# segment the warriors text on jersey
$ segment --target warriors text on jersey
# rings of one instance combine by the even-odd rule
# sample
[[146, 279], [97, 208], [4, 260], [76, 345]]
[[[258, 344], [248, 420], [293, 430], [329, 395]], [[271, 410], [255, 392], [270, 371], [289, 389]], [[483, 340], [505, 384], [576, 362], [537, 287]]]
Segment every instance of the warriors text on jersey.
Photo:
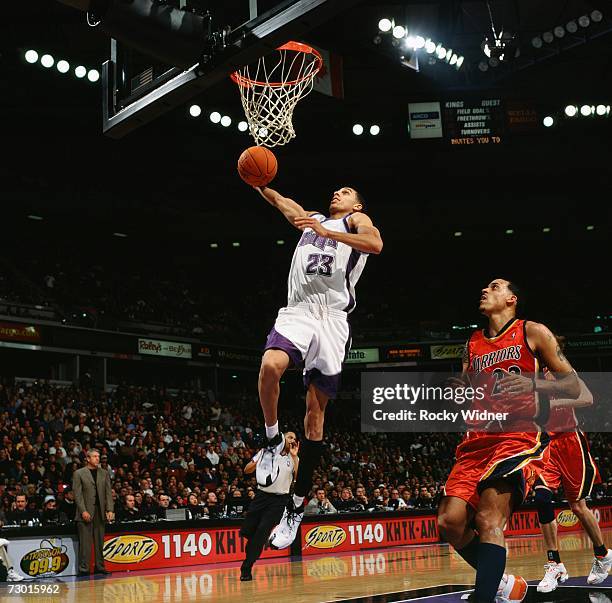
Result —
[[532, 378], [538, 373], [538, 361], [528, 344], [524, 320], [512, 319], [495, 337], [488, 337], [483, 330], [475, 331], [468, 341], [469, 366], [468, 372], [472, 385], [484, 387], [486, 393], [484, 399], [474, 401], [472, 408], [476, 410], [483, 410], [499, 412], [509, 412], [510, 423], [504, 425], [502, 429], [507, 430], [510, 426], [513, 431], [538, 431], [537, 427], [533, 420], [538, 414], [537, 394], [534, 392], [515, 397], [508, 398], [502, 393], [499, 382], [507, 372], [521, 374]]
[[[294, 252], [288, 280], [288, 307], [305, 303], [350, 312], [355, 308], [355, 287], [367, 260], [367, 255], [343, 243], [317, 235], [312, 229], [306, 228]], [[324, 224], [326, 229], [341, 232], [351, 232], [347, 216], [340, 219], [330, 219], [318, 213], [311, 216]]]

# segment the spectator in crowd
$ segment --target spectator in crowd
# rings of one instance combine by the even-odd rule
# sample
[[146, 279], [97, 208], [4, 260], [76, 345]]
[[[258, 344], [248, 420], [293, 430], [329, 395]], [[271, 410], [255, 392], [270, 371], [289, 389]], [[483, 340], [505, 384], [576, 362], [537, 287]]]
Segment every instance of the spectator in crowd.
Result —
[[59, 510], [66, 515], [68, 521], [75, 521], [76, 517], [76, 506], [75, 502], [74, 493], [71, 486], [65, 486], [60, 499], [59, 504]]
[[188, 518], [193, 519], [199, 519], [204, 515], [205, 511], [204, 505], [200, 503], [198, 496], [196, 493], [193, 492], [188, 494], [187, 500], [187, 504]]
[[310, 500], [304, 509], [304, 515], [320, 514], [337, 513], [336, 509], [327, 498], [325, 488], [318, 488], [316, 491], [315, 497]]
[[170, 497], [165, 493], [161, 492], [157, 498], [157, 508], [155, 512], [158, 519], [166, 519], [166, 512], [170, 507]]
[[336, 504], [337, 511], [342, 512], [349, 512], [355, 510], [361, 506], [360, 510], [364, 510], [363, 506], [359, 505], [359, 504], [354, 498], [351, 489], [348, 487], [344, 487], [341, 492], [340, 499]]
[[12, 509], [6, 514], [7, 516], [8, 524], [13, 525], [18, 525], [22, 526], [34, 521], [40, 521], [40, 515], [35, 509], [34, 511], [27, 508], [28, 504], [27, 498], [25, 494], [18, 494], [15, 498]]
[[399, 489], [393, 488], [391, 492], [391, 497], [387, 506], [394, 511], [406, 509], [406, 505], [404, 501], [400, 496]]
[[141, 519], [140, 510], [136, 506], [136, 500], [134, 494], [126, 494], [124, 497], [123, 503], [117, 510], [117, 521], [120, 522], [135, 521]]
[[41, 516], [41, 522], [44, 524], [66, 524], [68, 521], [66, 514], [59, 510], [56, 498], [52, 495], [47, 495], [44, 500], [43, 509]]
[[215, 519], [219, 518], [222, 514], [222, 509], [218, 503], [217, 494], [213, 491], [208, 491], [205, 502], [205, 506], [208, 515], [210, 519]]
[[248, 509], [248, 505], [240, 490], [237, 487], [233, 492], [231, 497], [228, 503], [228, 515], [232, 517], [240, 517], [244, 515]]

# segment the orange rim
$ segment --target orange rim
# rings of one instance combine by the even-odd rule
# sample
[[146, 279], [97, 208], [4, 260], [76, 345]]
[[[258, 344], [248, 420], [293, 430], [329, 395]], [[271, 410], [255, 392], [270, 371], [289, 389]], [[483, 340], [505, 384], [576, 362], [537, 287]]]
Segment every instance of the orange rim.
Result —
[[237, 71], [233, 72], [230, 76], [235, 83], [242, 87], [248, 88], [256, 85], [276, 88], [296, 85], [306, 80], [314, 77], [319, 71], [323, 64], [323, 59], [319, 51], [305, 44], [291, 41], [276, 49], [279, 51], [288, 50], [310, 54], [315, 57], [316, 66], [310, 74], [294, 80], [286, 82], [264, 82], [248, 78], [242, 75]]

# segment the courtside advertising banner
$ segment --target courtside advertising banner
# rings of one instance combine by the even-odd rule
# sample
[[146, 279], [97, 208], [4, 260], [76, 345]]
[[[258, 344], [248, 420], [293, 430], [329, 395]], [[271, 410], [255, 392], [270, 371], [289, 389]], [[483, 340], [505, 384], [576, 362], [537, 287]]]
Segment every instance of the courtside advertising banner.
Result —
[[302, 555], [308, 555], [338, 552], [416, 544], [431, 544], [439, 541], [437, 522], [436, 516], [431, 515], [381, 518], [366, 520], [334, 519], [312, 523], [312, 518], [306, 517], [301, 525]]
[[77, 558], [78, 544], [78, 538], [71, 536], [62, 536], [42, 537], [13, 538], [9, 539], [8, 552], [14, 564], [15, 570], [24, 577], [33, 579], [40, 578], [50, 578], [76, 575], [78, 570]]
[[[114, 571], [121, 571], [141, 569], [174, 568], [178, 566], [216, 563], [230, 561], [242, 561], [245, 557], [245, 549], [247, 541], [239, 536], [239, 527], [202, 529], [150, 532], [141, 532], [135, 527], [133, 532], [118, 534], [106, 534], [103, 551], [107, 569]], [[266, 546], [262, 554], [262, 558], [272, 558], [289, 556], [289, 549], [275, 551]]]
[[[306, 516], [301, 525], [302, 555], [310, 555], [408, 545], [430, 544], [440, 542], [437, 524], [437, 518], [434, 514], [415, 516], [394, 514], [390, 518], [361, 519], [352, 521], [348, 518], [335, 516], [317, 521], [313, 516]], [[513, 514], [504, 531], [506, 536], [535, 536], [541, 533], [536, 509], [519, 509]], [[565, 507], [559, 507], [555, 511], [560, 532], [571, 532], [583, 530], [575, 514]], [[612, 505], [590, 506], [601, 528], [612, 527]]]
[[138, 352], [141, 354], [177, 358], [184, 358], [191, 359], [192, 355], [192, 346], [188, 343], [175, 342], [151, 339], [146, 339], [140, 338], [138, 341]]

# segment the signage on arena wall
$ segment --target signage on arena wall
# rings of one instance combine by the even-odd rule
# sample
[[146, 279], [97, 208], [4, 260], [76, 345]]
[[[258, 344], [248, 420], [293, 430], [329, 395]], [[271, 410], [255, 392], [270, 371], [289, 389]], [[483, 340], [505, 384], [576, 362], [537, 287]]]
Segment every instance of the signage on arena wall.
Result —
[[[352, 521], [330, 517], [329, 521], [317, 521], [311, 516], [304, 519], [300, 528], [301, 532], [302, 555], [307, 555], [417, 544], [427, 544], [440, 542], [436, 517], [433, 513], [428, 515], [415, 516], [395, 514], [388, 518], [376, 518]], [[540, 529], [536, 509], [520, 509], [513, 514], [504, 531], [506, 536], [540, 535]], [[557, 508], [555, 511], [561, 533], [580, 531], [582, 527], [576, 516], [566, 508]], [[598, 523], [603, 528], [612, 527], [612, 505], [591, 506]]]
[[462, 358], [463, 352], [465, 345], [464, 343], [455, 344], [435, 345], [430, 346], [430, 355], [433, 360], [454, 359]]
[[15, 341], [33, 343], [39, 343], [41, 340], [40, 330], [35, 326], [16, 323], [0, 322], [0, 339], [7, 341]]
[[191, 359], [192, 355], [192, 349], [191, 344], [187, 343], [138, 338], [138, 352], [142, 354], [169, 357], [178, 358], [187, 358]]
[[44, 578], [60, 576], [77, 575], [77, 562], [78, 538], [69, 536], [43, 538], [39, 537], [11, 538], [9, 551], [17, 572], [28, 578]]
[[390, 347], [385, 350], [385, 359], [388, 361], [411, 360], [419, 359], [423, 357], [423, 347], [416, 345], [405, 345], [407, 346], [395, 347]]
[[425, 102], [421, 103], [409, 103], [408, 107], [409, 113], [409, 126], [410, 138], [416, 139], [441, 138], [443, 135], [440, 102]]
[[303, 555], [359, 550], [364, 549], [417, 544], [426, 544], [439, 542], [437, 520], [434, 515], [416, 516], [395, 516], [387, 518], [380, 517], [369, 520], [336, 520], [332, 519], [328, 522], [311, 523], [310, 518], [305, 519], [301, 527], [302, 549]]
[[338, 55], [320, 47], [312, 45], [312, 47], [319, 51], [323, 60], [323, 66], [315, 77], [313, 87], [314, 90], [326, 95], [341, 99], [344, 98], [343, 73], [343, 60], [341, 55]]
[[379, 362], [379, 348], [354, 348], [349, 351], [345, 360], [343, 361], [347, 364], [356, 363], [374, 363]]
[[[173, 568], [180, 566], [216, 563], [231, 561], [242, 561], [245, 557], [246, 540], [239, 535], [239, 526], [214, 528], [204, 530], [200, 528], [162, 531], [156, 532], [140, 532], [135, 526], [134, 533], [118, 534], [106, 534], [103, 550], [107, 568], [112, 571], [121, 571], [141, 569]], [[285, 549], [276, 551], [265, 546], [262, 558], [288, 557], [291, 550]]]

